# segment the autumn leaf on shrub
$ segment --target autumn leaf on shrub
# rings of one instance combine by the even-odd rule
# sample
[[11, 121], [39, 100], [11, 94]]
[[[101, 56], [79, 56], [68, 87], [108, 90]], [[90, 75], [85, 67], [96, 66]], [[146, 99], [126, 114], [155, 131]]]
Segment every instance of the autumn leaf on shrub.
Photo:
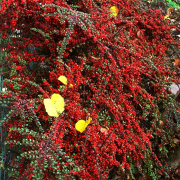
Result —
[[177, 59], [172, 63], [176, 66], [180, 65], [179, 64], [180, 59], [179, 61], [179, 59]]
[[165, 15], [164, 17], [164, 21], [166, 19], [170, 20], [169, 15]]
[[51, 99], [47, 98], [48, 99], [44, 99], [44, 103], [46, 111], [47, 112], [49, 116], [56, 117], [58, 117], [60, 113], [62, 113], [64, 110], [64, 100], [62, 96], [58, 94], [53, 94], [51, 97]]
[[[57, 79], [60, 81], [64, 84], [67, 85], [67, 78], [65, 76], [61, 76]], [[74, 86], [72, 85], [71, 83], [69, 86], [70, 88]]]
[[82, 133], [86, 128], [90, 122], [91, 121], [91, 117], [89, 117], [88, 120], [84, 121], [86, 120], [79, 120], [75, 125], [76, 130]]
[[175, 10], [171, 7], [167, 9], [167, 15], [169, 15], [170, 17], [171, 13]]
[[112, 12], [112, 16], [113, 15], [116, 17], [117, 16], [119, 11], [117, 7], [116, 6], [112, 6], [110, 9], [110, 11]]

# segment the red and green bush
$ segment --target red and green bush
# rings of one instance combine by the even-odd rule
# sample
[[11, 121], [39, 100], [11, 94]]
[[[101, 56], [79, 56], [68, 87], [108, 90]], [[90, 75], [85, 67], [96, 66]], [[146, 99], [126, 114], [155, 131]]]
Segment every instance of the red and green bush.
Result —
[[[7, 31], [21, 30], [20, 37], [12, 36], [13, 43], [7, 45], [6, 50], [10, 53], [4, 64], [10, 69], [5, 74], [4, 84], [8, 89], [6, 93], [1, 92], [1, 102], [6, 101], [11, 109], [2, 123], [7, 130], [12, 134], [12, 138], [7, 138], [6, 144], [10, 146], [20, 146], [22, 151], [18, 170], [10, 172], [10, 176], [14, 179], [92, 179], [102, 179], [111, 178], [111, 170], [113, 166], [119, 172], [129, 169], [132, 174], [137, 170], [143, 174], [149, 175], [154, 179], [158, 179], [157, 170], [163, 168], [164, 158], [168, 151], [166, 144], [173, 144], [174, 130], [170, 126], [169, 118], [161, 119], [159, 114], [164, 113], [171, 109], [175, 109], [176, 105], [171, 93], [165, 89], [173, 82], [177, 81], [172, 70], [172, 64], [168, 59], [166, 52], [169, 45], [176, 45], [170, 35], [170, 28], [159, 11], [148, 10], [144, 12], [139, 5], [139, 1], [131, 0], [127, 1], [119, 0], [83, 0], [71, 1], [35, 0], [17, 1], [12, 0], [6, 1], [2, 0], [0, 14], [1, 39], [6, 39], [8, 35]], [[43, 102], [44, 98], [50, 98], [53, 93], [60, 94], [65, 100], [65, 111], [57, 118], [48, 116]], [[75, 128], [76, 122], [81, 119], [87, 120], [90, 116], [92, 120], [84, 132], [80, 133]], [[68, 81], [67, 86], [57, 80], [60, 75], [66, 76]], [[111, 6], [116, 6], [119, 11], [117, 16], [111, 16]], [[35, 49], [33, 53], [26, 50], [31, 47]], [[24, 165], [25, 158], [29, 164]], [[74, 87], [68, 87], [70, 83]]]

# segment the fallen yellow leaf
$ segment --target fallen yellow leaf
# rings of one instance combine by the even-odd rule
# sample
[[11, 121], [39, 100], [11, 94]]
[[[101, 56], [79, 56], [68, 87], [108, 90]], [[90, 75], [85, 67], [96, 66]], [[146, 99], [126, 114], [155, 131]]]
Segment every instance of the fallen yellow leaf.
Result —
[[170, 20], [169, 15], [168, 14], [164, 16], [164, 21], [166, 19]]
[[91, 121], [91, 117], [89, 117], [88, 120], [84, 121], [86, 120], [79, 120], [75, 125], [76, 130], [82, 133], [86, 128], [90, 122]]
[[67, 78], [65, 76], [61, 76], [57, 79], [60, 81], [64, 84], [67, 85]]
[[60, 112], [61, 114], [64, 110], [64, 100], [62, 96], [58, 94], [53, 94], [50, 100], [49, 98], [45, 99], [44, 98], [44, 103], [46, 111], [47, 112], [49, 116], [56, 117], [58, 117]]
[[116, 17], [117, 16], [119, 11], [117, 7], [116, 6], [112, 6], [110, 9], [110, 11], [112, 12], [112, 16], [113, 15]]
[[[65, 76], [61, 76], [57, 79], [60, 81], [64, 84], [67, 85], [67, 78]], [[74, 86], [72, 85], [71, 83], [69, 86], [70, 88]]]

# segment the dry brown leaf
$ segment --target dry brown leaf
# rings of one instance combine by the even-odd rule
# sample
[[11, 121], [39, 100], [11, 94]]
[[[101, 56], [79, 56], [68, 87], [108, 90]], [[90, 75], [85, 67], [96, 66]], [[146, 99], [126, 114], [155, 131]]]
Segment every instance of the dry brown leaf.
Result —
[[113, 151], [110, 147], [109, 149], [108, 147], [107, 152], [108, 153], [111, 155], [113, 155]]
[[18, 163], [15, 159], [15, 157], [13, 157], [8, 164], [11, 166], [9, 167], [13, 167], [18, 168], [19, 166], [19, 161]]
[[116, 174], [115, 177], [124, 179], [126, 176], [125, 172], [123, 171], [119, 171], [121, 170], [117, 171], [116, 170]]
[[175, 111], [178, 112], [179, 112], [180, 114], [180, 108]]
[[145, 179], [141, 176], [137, 179], [139, 180], [143, 180]]
[[123, 180], [125, 179], [120, 176], [116, 175], [115, 174], [115, 178], [117, 178], [119, 180]]
[[111, 171], [114, 167], [113, 166], [109, 168], [108, 171]]
[[160, 111], [158, 109], [157, 114], [158, 115], [160, 115]]
[[157, 173], [160, 175], [164, 175], [162, 171], [159, 169], [158, 169]]
[[180, 69], [177, 65], [176, 67], [175, 65], [176, 73], [175, 75], [180, 74]]
[[167, 9], [167, 13], [170, 17], [171, 13], [175, 10], [171, 7]]
[[90, 57], [94, 58], [93, 59], [98, 60], [100, 59], [93, 56]]
[[150, 176], [144, 175], [144, 177], [142, 176], [139, 177], [138, 180], [152, 180], [152, 178]]
[[137, 33], [138, 38], [143, 38], [144, 34], [143, 31], [139, 30]]
[[104, 135], [108, 135], [108, 130], [106, 128], [102, 128], [101, 126], [100, 131], [100, 132], [104, 132], [106, 134]]
[[130, 173], [127, 173], [126, 175], [126, 179], [128, 180], [132, 180]]
[[176, 144], [180, 142], [180, 140], [176, 138], [175, 138], [174, 137], [173, 142]]
[[180, 173], [180, 169], [178, 169], [180, 168], [176, 169], [175, 174], [179, 174]]

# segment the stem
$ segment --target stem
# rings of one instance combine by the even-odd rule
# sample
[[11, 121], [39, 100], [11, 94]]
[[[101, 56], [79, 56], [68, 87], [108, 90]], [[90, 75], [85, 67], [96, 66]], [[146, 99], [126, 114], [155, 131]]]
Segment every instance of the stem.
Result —
[[[47, 149], [47, 145], [48, 146], [50, 141], [52, 138], [52, 136], [57, 126], [57, 125], [61, 119], [61, 114], [59, 118], [59, 119], [56, 123], [54, 129], [52, 130], [48, 139], [48, 143], [47, 141], [46, 145], [44, 149], [44, 150], [46, 154]], [[62, 126], [62, 125], [61, 123], [60, 130]]]

